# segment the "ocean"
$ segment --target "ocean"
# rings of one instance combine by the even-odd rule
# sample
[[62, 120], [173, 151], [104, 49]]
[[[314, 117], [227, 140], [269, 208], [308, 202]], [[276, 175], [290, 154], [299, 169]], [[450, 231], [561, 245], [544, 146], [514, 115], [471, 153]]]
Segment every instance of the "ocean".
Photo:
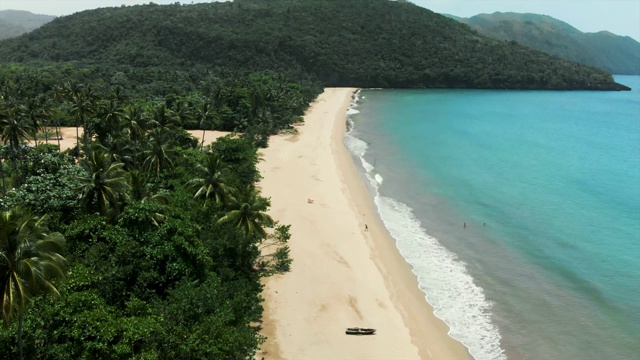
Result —
[[347, 114], [350, 127], [344, 141], [361, 167], [362, 175], [374, 197], [381, 219], [396, 241], [399, 251], [408, 260], [437, 316], [451, 327], [450, 335], [465, 344], [476, 359], [632, 359], [640, 355], [640, 76], [616, 76], [616, 81], [634, 88], [631, 92], [475, 90], [442, 89], [414, 90], [360, 90]]

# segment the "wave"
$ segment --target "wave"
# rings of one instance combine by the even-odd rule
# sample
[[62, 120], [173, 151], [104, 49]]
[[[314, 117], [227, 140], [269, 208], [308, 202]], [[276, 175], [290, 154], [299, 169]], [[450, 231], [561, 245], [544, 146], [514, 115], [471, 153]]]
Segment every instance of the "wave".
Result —
[[464, 344], [476, 360], [505, 360], [506, 356], [500, 345], [501, 335], [491, 319], [491, 303], [486, 300], [482, 288], [475, 285], [464, 264], [456, 255], [441, 245], [436, 238], [428, 234], [409, 206], [392, 198], [382, 196], [379, 190], [384, 178], [375, 171], [375, 166], [366, 161], [364, 157], [369, 147], [367, 143], [355, 136], [352, 115], [359, 113], [355, 108], [360, 97], [359, 91], [353, 95], [353, 102], [347, 113], [348, 131], [345, 135], [344, 142], [349, 151], [360, 160], [365, 175], [373, 191], [374, 201], [384, 225], [395, 240], [398, 250], [410, 265], [428, 302], [433, 306], [435, 315], [446, 323], [450, 328], [449, 335]]

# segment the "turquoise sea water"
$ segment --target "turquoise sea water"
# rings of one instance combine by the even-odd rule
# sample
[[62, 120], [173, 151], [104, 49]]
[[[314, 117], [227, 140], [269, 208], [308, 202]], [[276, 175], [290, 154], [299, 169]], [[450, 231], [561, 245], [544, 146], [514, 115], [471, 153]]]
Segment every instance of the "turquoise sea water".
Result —
[[451, 326], [451, 335], [464, 343], [476, 359], [632, 359], [640, 355], [640, 76], [618, 76], [617, 81], [634, 88], [631, 92], [455, 90], [361, 90], [348, 118], [352, 126], [344, 141], [362, 165], [364, 179], [369, 183], [381, 216], [403, 255], [411, 263], [429, 302], [436, 308], [436, 314]]

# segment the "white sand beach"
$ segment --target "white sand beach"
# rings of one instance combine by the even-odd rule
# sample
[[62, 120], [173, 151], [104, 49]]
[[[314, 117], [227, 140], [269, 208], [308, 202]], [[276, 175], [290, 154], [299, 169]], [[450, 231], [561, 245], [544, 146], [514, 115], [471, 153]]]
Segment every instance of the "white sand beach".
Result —
[[[409, 266], [400, 255], [392, 239], [380, 221], [371, 198], [343, 141], [347, 109], [355, 88], [327, 88], [306, 113], [304, 126], [298, 127], [299, 134], [272, 137], [268, 148], [261, 151], [264, 161], [259, 164], [263, 179], [260, 184], [264, 196], [272, 198], [271, 215], [284, 224], [292, 224], [290, 245], [293, 262], [291, 272], [265, 279], [263, 334], [268, 338], [256, 358], [274, 359], [469, 359], [470, 355], [463, 345], [448, 336], [448, 326], [433, 315], [433, 308], [427, 303]], [[347, 327], [377, 328], [376, 334], [371, 336], [352, 336], [344, 334]]]

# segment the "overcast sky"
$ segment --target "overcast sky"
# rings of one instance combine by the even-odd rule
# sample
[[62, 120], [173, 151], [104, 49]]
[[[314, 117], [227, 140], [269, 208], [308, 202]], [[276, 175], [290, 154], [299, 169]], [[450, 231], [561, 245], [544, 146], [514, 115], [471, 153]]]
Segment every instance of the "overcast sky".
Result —
[[[640, 0], [410, 0], [415, 4], [428, 8], [436, 12], [468, 17], [481, 13], [506, 12], [526, 12], [549, 15], [553, 17], [566, 22], [584, 32], [595, 32], [603, 30], [607, 30], [616, 34], [631, 36], [640, 42]], [[84, 10], [102, 7], [142, 4], [150, 1], [124, 0], [0, 0], [0, 10], [14, 9], [19, 10], [26, 10], [34, 13], [61, 16]], [[167, 4], [174, 3], [178, 0], [154, 0], [155, 4]], [[180, 3], [193, 3], [189, 0]], [[209, 1], [192, 1], [196, 2], [211, 2]]]

